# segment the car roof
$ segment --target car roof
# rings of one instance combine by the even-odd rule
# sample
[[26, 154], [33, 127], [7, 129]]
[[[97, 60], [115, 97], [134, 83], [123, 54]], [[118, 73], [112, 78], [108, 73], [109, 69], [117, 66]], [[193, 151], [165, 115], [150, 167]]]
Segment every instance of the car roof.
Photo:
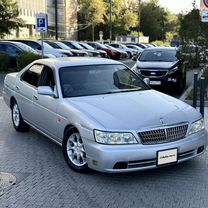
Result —
[[17, 45], [20, 44], [18, 45], [23, 44], [23, 43], [7, 40], [3, 40], [3, 42], [1, 39], [0, 43], [9, 43]]
[[178, 50], [174, 47], [149, 47], [151, 48], [146, 48], [145, 51], [153, 51], [151, 50], [156, 51], [161, 50], [159, 51], [163, 50], [167, 50], [165, 51], [170, 50], [176, 50], [174, 51]]
[[64, 57], [62, 58], [54, 58], [40, 59], [34, 62], [35, 63], [50, 65], [51, 67], [58, 68], [66, 67], [77, 66], [97, 65], [102, 65], [106, 64], [110, 65], [110, 64], [114, 65], [117, 64], [124, 65], [120, 62], [108, 59], [103, 58], [87, 57]]

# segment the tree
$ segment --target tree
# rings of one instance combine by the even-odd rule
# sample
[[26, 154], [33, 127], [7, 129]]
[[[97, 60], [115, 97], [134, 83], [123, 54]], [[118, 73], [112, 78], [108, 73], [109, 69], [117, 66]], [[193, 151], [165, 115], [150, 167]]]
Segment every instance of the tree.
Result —
[[150, 0], [150, 1], [142, 3], [141, 8], [141, 30], [144, 34], [145, 35], [150, 37], [150, 41], [159, 40], [161, 40], [165, 38], [165, 26], [167, 23], [167, 12], [162, 8], [158, 5], [158, 1], [156, 0]]
[[13, 29], [17, 29], [20, 27], [24, 26], [24, 23], [22, 19], [17, 16], [19, 16], [19, 12], [17, 3], [12, 0], [0, 0], [0, 38], [2, 38], [7, 34], [11, 34], [11, 30]]

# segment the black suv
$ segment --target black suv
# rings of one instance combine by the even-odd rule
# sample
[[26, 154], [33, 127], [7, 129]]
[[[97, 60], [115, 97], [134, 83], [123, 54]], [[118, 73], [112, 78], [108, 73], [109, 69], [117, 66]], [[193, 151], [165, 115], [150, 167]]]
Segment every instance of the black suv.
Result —
[[186, 65], [183, 61], [178, 59], [177, 56], [177, 50], [174, 48], [162, 47], [158, 47], [156, 48], [149, 48], [144, 50], [139, 57], [137, 61], [136, 67], [133, 70], [142, 78], [149, 78], [150, 80], [150, 86], [154, 87], [158, 86], [156, 87], [162, 86], [163, 88], [172, 87], [178, 91], [181, 91], [186, 85], [186, 71], [185, 67]]

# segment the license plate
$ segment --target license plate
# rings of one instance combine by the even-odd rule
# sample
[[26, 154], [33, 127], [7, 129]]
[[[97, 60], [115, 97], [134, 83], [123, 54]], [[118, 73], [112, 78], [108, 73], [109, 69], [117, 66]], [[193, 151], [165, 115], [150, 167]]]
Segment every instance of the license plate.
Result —
[[161, 81], [150, 81], [150, 85], [161, 85]]
[[177, 161], [177, 154], [178, 150], [176, 149], [169, 149], [171, 150], [158, 151], [157, 154], [157, 164], [158, 166], [163, 165], [164, 165], [172, 163], [176, 163]]

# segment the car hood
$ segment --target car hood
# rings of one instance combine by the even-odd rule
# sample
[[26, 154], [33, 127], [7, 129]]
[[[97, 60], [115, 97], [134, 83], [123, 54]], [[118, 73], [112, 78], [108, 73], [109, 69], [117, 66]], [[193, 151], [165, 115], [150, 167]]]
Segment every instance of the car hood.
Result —
[[147, 90], [143, 91], [114, 94], [94, 96], [90, 96], [75, 98], [68, 98], [67, 101], [72, 105], [79, 111], [100, 124], [105, 128], [102, 130], [139, 130], [151, 127], [162, 126], [161, 119], [163, 120], [163, 125], [168, 125], [177, 124], [183, 122], [192, 122], [200, 118], [200, 114], [194, 109], [190, 106], [176, 99], [164, 94], [154, 90]]
[[137, 62], [137, 66], [138, 68], [149, 69], [170, 69], [177, 65], [178, 61], [170, 62], [145, 62], [139, 61]]

